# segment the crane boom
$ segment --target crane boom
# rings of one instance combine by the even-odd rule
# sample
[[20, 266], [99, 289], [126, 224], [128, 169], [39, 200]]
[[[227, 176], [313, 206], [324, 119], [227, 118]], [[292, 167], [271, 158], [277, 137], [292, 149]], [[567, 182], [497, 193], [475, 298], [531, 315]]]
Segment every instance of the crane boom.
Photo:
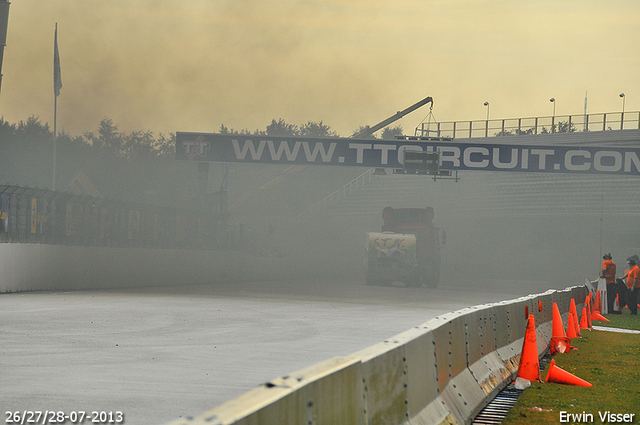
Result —
[[433, 100], [430, 96], [425, 98], [411, 106], [403, 110], [398, 112], [392, 116], [371, 127], [367, 127], [361, 131], [353, 135], [352, 138], [363, 138], [369, 136], [379, 130], [396, 121], [411, 112], [419, 108], [427, 103], [431, 103], [431, 107], [433, 107]]

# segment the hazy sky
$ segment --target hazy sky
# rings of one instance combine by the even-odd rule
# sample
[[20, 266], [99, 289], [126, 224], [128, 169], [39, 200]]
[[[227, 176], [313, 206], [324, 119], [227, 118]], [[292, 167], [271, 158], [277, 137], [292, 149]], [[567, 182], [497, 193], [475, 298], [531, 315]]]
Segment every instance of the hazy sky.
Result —
[[[165, 133], [179, 131], [217, 132], [222, 124], [234, 129], [263, 129], [276, 117], [295, 125], [321, 120], [346, 137], [360, 125], [372, 125], [429, 95], [435, 99], [433, 113], [438, 121], [485, 119], [489, 101], [491, 118], [546, 116], [552, 115], [551, 96], [556, 99], [556, 115], [581, 114], [588, 91], [588, 112], [619, 112], [622, 108], [621, 91], [626, 94], [626, 111], [640, 111], [640, 0], [294, 0], [120, 0], [98, 1], [74, 0], [11, 0], [3, 69], [0, 116], [13, 123], [34, 115], [53, 125], [53, 34], [57, 22], [63, 86], [58, 101], [58, 127], [73, 135], [96, 130], [102, 118], [111, 118], [123, 131], [142, 130]], [[426, 106], [398, 122], [409, 135], [429, 111]]]

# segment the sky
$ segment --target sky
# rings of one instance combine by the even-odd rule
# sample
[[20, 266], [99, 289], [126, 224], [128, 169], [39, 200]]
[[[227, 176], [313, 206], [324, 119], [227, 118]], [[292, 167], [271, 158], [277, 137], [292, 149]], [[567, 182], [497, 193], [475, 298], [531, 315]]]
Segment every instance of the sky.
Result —
[[[275, 118], [295, 125], [321, 121], [345, 137], [362, 125], [373, 125], [428, 96], [434, 98], [433, 117], [438, 122], [484, 120], [488, 111], [491, 119], [553, 115], [553, 97], [557, 115], [581, 115], [588, 95], [587, 113], [620, 112], [624, 101], [618, 94], [625, 93], [625, 111], [640, 111], [640, 2], [636, 0], [532, 0], [193, 0], [186, 2], [163, 0], [113, 0], [102, 2], [79, 0], [11, 0], [2, 74], [0, 116], [13, 124], [34, 115], [53, 128], [53, 41], [56, 22], [63, 84], [58, 101], [57, 128], [75, 136], [98, 129], [100, 119], [109, 118], [123, 131], [148, 131], [165, 134], [180, 131], [218, 132], [221, 125], [238, 130], [262, 130]], [[429, 107], [423, 107], [396, 122], [410, 135], [427, 115]]]

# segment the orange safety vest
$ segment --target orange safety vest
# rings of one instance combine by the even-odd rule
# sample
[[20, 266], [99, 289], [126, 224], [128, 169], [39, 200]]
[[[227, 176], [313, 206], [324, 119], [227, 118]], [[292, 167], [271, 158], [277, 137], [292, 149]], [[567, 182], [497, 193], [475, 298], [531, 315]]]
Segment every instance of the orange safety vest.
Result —
[[614, 262], [612, 260], [606, 259], [608, 260], [603, 261], [602, 268], [602, 276], [606, 279], [606, 283], [608, 284], [615, 283], [616, 266]]
[[629, 272], [627, 279], [627, 289], [640, 288], [640, 267], [636, 264]]

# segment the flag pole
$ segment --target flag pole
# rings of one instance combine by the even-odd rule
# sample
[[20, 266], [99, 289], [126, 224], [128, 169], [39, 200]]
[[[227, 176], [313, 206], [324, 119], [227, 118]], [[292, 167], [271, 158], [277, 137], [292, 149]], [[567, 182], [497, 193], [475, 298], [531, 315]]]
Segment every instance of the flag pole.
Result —
[[54, 110], [53, 133], [53, 169], [52, 190], [56, 192], [56, 160], [57, 152], [56, 154], [57, 142], [57, 94], [54, 98]]
[[55, 24], [54, 43], [54, 65], [53, 69], [54, 95], [54, 109], [53, 132], [53, 167], [52, 190], [56, 191], [56, 175], [57, 143], [57, 97], [59, 96], [62, 85], [60, 67], [59, 53], [57, 39], [57, 23]]
[[6, 43], [8, 21], [9, 7], [10, 3], [5, 0], [0, 0], [0, 88], [2, 81], [2, 66], [4, 50]]

